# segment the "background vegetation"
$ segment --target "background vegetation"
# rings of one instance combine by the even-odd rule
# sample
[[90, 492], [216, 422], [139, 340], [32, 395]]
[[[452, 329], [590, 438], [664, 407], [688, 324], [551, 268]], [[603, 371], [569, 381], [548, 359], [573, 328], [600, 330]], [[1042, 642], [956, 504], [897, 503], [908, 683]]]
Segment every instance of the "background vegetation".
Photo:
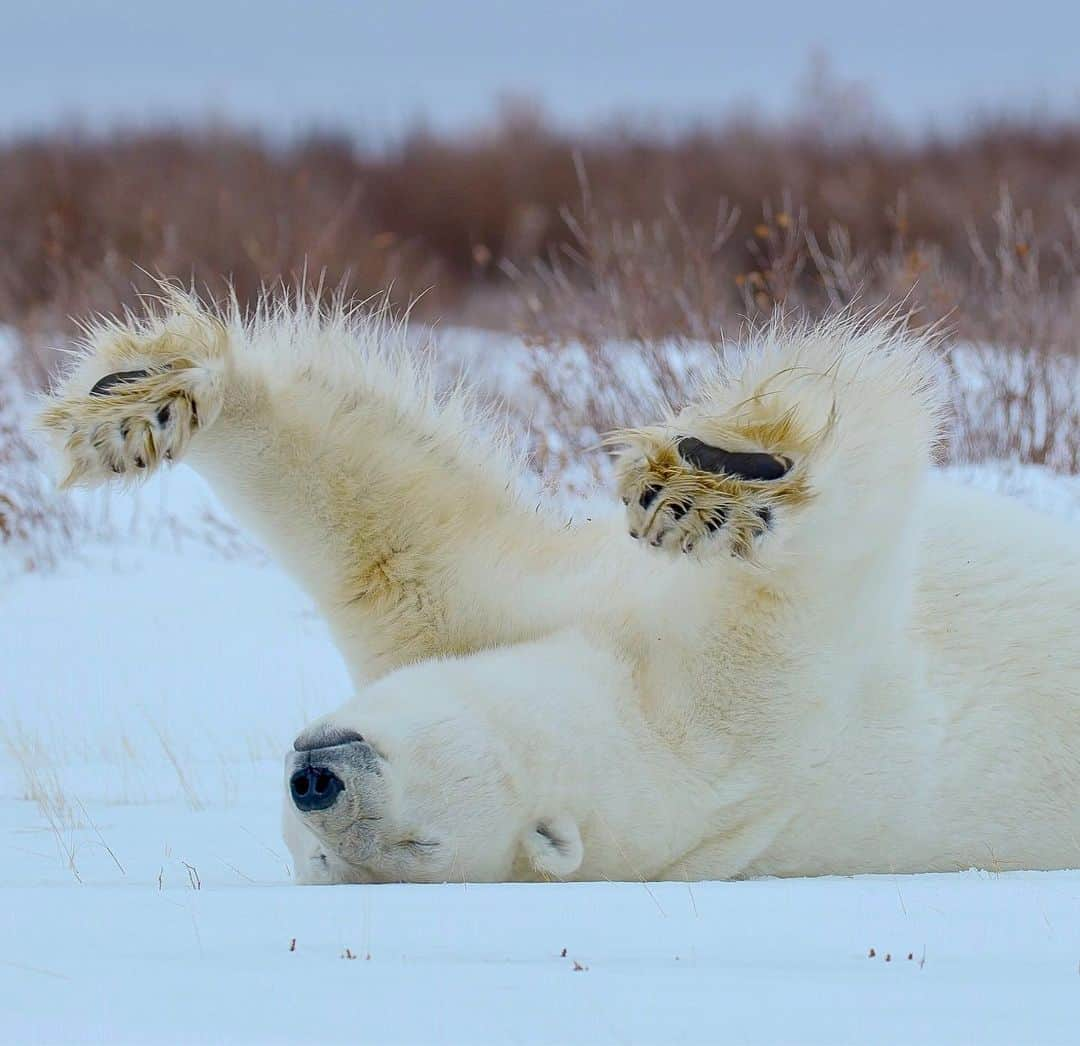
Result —
[[[747, 321], [761, 321], [778, 309], [816, 316], [854, 303], [860, 309], [902, 304], [915, 324], [944, 323], [948, 363], [965, 375], [956, 385], [956, 426], [945, 456], [958, 462], [1005, 457], [1075, 473], [1080, 467], [1078, 388], [1080, 277], [1080, 124], [1033, 119], [974, 123], [958, 133], [906, 137], [878, 126], [865, 100], [817, 83], [795, 119], [772, 125], [738, 121], [662, 134], [626, 125], [576, 135], [557, 129], [527, 105], [508, 106], [491, 126], [451, 139], [418, 129], [387, 148], [367, 149], [345, 138], [313, 137], [282, 146], [233, 129], [159, 130], [82, 137], [68, 133], [0, 144], [0, 322], [17, 332], [4, 374], [40, 388], [80, 316], [134, 305], [158, 273], [220, 293], [230, 280], [243, 302], [274, 282], [346, 285], [360, 298], [386, 290], [401, 308], [415, 302], [414, 317], [514, 332], [532, 348], [531, 376], [568, 458], [607, 427], [633, 420], [634, 399], [622, 378], [628, 358], [648, 375], [645, 385], [677, 403], [685, 394], [694, 369], [672, 364], [692, 346], [738, 336]], [[34, 453], [14, 410], [11, 380], [0, 392], [0, 540], [41, 528], [47, 516], [27, 462]]]

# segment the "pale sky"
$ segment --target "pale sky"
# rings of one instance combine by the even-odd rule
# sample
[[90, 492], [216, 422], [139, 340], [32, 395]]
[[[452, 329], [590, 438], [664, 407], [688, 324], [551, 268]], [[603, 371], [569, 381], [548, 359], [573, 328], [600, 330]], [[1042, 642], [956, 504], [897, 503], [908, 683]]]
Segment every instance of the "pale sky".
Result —
[[76, 119], [93, 127], [165, 117], [197, 121], [217, 117], [284, 135], [315, 125], [382, 135], [418, 117], [448, 128], [484, 120], [500, 94], [526, 95], [542, 101], [557, 119], [570, 124], [600, 120], [614, 113], [709, 119], [737, 107], [775, 115], [790, 109], [812, 50], [826, 52], [838, 76], [867, 83], [885, 110], [904, 125], [949, 124], [974, 111], [1047, 109], [1080, 115], [1080, 4], [1047, 0], [1005, 5], [969, 0], [869, 0], [809, 3], [804, 0], [726, 3], [715, 0], [547, 0], [543, 2], [363, 0], [168, 0], [0, 0], [0, 135]]

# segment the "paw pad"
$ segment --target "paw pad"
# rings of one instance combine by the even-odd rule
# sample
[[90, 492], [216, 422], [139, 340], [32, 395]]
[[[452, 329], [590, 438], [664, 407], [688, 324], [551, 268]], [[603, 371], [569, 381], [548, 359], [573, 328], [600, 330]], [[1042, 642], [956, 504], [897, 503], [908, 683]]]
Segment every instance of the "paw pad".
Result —
[[760, 450], [730, 450], [690, 436], [672, 436], [662, 430], [636, 434], [632, 452], [623, 455], [618, 466], [620, 493], [627, 508], [630, 536], [672, 553], [710, 555], [723, 552], [741, 559], [753, 559], [762, 541], [777, 528], [777, 509], [798, 505], [810, 496], [804, 469], [796, 469], [792, 457]]
[[83, 393], [75, 392], [57, 400], [42, 413], [42, 425], [57, 435], [68, 468], [63, 484], [102, 482], [116, 476], [147, 475], [163, 461], [178, 460], [199, 424], [196, 400], [202, 393], [203, 372], [193, 367], [181, 367], [170, 361], [154, 367], [108, 372]]
[[104, 396], [118, 386], [128, 384], [148, 376], [150, 372], [146, 370], [133, 370], [129, 371], [117, 372], [108, 374], [95, 383], [89, 394], [93, 396]]
[[701, 471], [732, 476], [746, 480], [770, 481], [782, 478], [792, 468], [792, 461], [787, 458], [760, 452], [735, 452], [712, 446], [694, 437], [682, 437], [677, 444], [678, 453], [688, 463]]

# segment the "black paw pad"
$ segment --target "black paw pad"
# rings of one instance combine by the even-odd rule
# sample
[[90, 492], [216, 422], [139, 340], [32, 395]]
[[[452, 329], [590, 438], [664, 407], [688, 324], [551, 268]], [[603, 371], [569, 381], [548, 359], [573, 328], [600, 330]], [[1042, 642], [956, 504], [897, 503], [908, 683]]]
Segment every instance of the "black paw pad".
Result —
[[734, 452], [711, 446], [694, 437], [683, 437], [676, 446], [680, 455], [687, 463], [702, 471], [729, 475], [748, 480], [776, 480], [785, 475], [793, 464], [788, 459], [760, 452]]
[[131, 370], [133, 371], [115, 372], [107, 375], [97, 381], [90, 391], [90, 396], [102, 396], [107, 394], [116, 387], [136, 381], [149, 375], [149, 371], [145, 370]]

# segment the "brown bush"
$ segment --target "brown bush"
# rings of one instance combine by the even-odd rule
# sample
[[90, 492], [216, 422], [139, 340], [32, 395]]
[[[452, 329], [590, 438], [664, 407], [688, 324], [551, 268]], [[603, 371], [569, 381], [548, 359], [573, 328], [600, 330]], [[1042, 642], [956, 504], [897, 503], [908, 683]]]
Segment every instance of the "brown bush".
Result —
[[[18, 549], [17, 565], [23, 569], [32, 570], [52, 565], [60, 555], [72, 548], [77, 532], [87, 528], [69, 501], [55, 492], [45, 474], [37, 448], [27, 434], [25, 394], [23, 388], [2, 365], [6, 363], [4, 347], [0, 345], [0, 552], [8, 545]], [[8, 566], [8, 562], [0, 559], [0, 571]]]
[[[947, 322], [960, 345], [956, 435], [948, 451], [954, 460], [1011, 457], [1073, 471], [1080, 469], [1080, 421], [1076, 403], [1080, 286], [1080, 124], [986, 123], [948, 137], [905, 138], [872, 134], [863, 118], [856, 133], [835, 134], [837, 122], [811, 106], [803, 121], [772, 128], [737, 122], [662, 136], [626, 127], [575, 135], [556, 130], [520, 106], [488, 128], [453, 140], [419, 130], [380, 150], [329, 136], [279, 146], [236, 131], [163, 130], [92, 137], [58, 136], [0, 144], [0, 320], [22, 331], [20, 369], [38, 385], [54, 361], [41, 348], [63, 341], [73, 317], [130, 306], [158, 273], [220, 292], [228, 279], [244, 303], [276, 281], [349, 285], [358, 297], [392, 287], [398, 306], [422, 295], [415, 313], [519, 330], [534, 344], [533, 371], [555, 441], [534, 441], [539, 467], [549, 475], [567, 466], [607, 428], [636, 420], [654, 394], [677, 402], [687, 394], [695, 357], [689, 342], [714, 342], [781, 308], [818, 315], [854, 302], [864, 306], [906, 302], [915, 323]], [[0, 438], [0, 541], [46, 529], [47, 499], [32, 470], [32, 448], [10, 423]]]
[[[659, 330], [685, 323], [679, 294], [702, 295], [715, 284], [718, 302], [739, 310], [747, 298], [763, 306], [796, 292], [811, 305], [827, 301], [833, 282], [858, 280], [884, 291], [892, 279], [939, 272], [964, 280], [971, 269], [971, 237], [991, 238], [1003, 187], [1046, 244], [1071, 237], [1069, 207], [1080, 200], [1080, 126], [986, 125], [949, 139], [898, 140], [827, 135], [818, 122], [773, 130], [735, 123], [663, 137], [627, 128], [572, 137], [520, 107], [486, 130], [451, 140], [418, 130], [381, 151], [328, 137], [278, 147], [239, 132], [163, 131], [89, 138], [55, 137], [0, 146], [0, 320], [32, 330], [54, 330], [70, 316], [131, 302], [143, 270], [218, 287], [229, 276], [244, 301], [263, 283], [325, 272], [329, 287], [346, 278], [360, 295], [394, 284], [399, 303], [425, 291], [422, 313], [446, 315], [479, 292], [506, 287], [508, 275], [531, 271], [537, 258], [565, 266], [581, 248], [580, 227], [586, 221], [618, 230], [615, 265], [634, 252], [643, 293], [674, 300], [653, 323]], [[817, 244], [838, 271], [784, 265], [784, 255], [805, 243]], [[562, 274], [590, 291], [572, 264]], [[495, 323], [503, 316], [501, 308], [486, 312]]]

